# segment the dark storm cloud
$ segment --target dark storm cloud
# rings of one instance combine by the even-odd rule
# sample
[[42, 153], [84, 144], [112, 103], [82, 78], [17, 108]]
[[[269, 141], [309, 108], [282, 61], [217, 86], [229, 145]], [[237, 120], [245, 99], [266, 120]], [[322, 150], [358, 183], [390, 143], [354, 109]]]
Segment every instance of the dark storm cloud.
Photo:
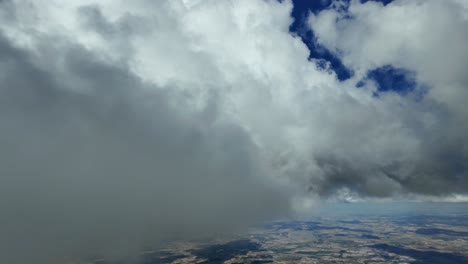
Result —
[[237, 228], [272, 216], [287, 209], [287, 200], [281, 192], [261, 178], [262, 168], [258, 166], [255, 148], [243, 129], [227, 122], [209, 121], [200, 113], [192, 112], [178, 94], [165, 90], [152, 89], [128, 72], [124, 65], [109, 64], [78, 46], [53, 45], [41, 54], [54, 53], [54, 57], [45, 58], [14, 47], [2, 36], [0, 43], [1, 90], [0, 133], [0, 206], [2, 213], [0, 228], [3, 235], [0, 239], [2, 262], [13, 263], [60, 263], [68, 259], [101, 256], [124, 255], [138, 252], [144, 246], [155, 246], [159, 242]]

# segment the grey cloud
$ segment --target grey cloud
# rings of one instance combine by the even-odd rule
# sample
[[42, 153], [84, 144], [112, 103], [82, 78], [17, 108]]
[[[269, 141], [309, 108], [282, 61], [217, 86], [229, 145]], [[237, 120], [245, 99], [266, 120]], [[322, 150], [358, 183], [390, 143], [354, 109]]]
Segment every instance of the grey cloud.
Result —
[[[0, 239], [2, 262], [15, 263], [56, 263], [94, 256], [123, 256], [137, 253], [145, 246], [152, 246], [178, 238], [205, 236], [214, 232], [236, 229], [288, 211], [288, 201], [285, 193], [263, 177], [264, 171], [256, 160], [258, 155], [249, 137], [243, 129], [228, 121], [204, 118], [202, 114], [191, 110], [185, 99], [164, 89], [153, 89], [133, 75], [123, 66], [109, 64], [79, 46], [71, 45], [59, 48], [51, 46], [56, 57], [47, 59], [33, 56], [27, 51], [13, 47], [3, 36], [0, 42], [1, 91], [0, 132], [1, 176], [0, 180], [1, 212], [0, 229], [3, 235]], [[61, 59], [60, 70], [52, 61]]]
[[117, 21], [111, 22], [107, 18], [103, 13], [101, 7], [97, 5], [90, 5], [88, 6], [83, 6], [78, 8], [77, 12], [80, 19], [84, 27], [91, 31], [94, 31], [106, 38], [111, 38], [116, 37], [120, 38], [131, 37], [132, 35], [143, 34], [148, 30], [148, 19], [141, 17], [129, 14], [127, 14], [121, 18]]

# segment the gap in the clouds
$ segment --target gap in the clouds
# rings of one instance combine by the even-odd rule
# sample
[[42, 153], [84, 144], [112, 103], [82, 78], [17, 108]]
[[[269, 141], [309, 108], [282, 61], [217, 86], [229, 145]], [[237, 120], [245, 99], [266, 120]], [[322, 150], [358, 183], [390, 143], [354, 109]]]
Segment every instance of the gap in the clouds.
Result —
[[394, 1], [395, 0], [360, 0], [361, 3], [372, 2], [379, 2], [383, 4], [384, 5], [386, 5]]
[[[325, 47], [317, 43], [314, 33], [307, 25], [307, 18], [310, 12], [317, 14], [317, 13], [330, 7], [335, 0], [292, 0], [293, 4], [292, 16], [294, 21], [289, 28], [290, 32], [300, 37], [310, 51], [309, 59], [316, 59], [319, 61], [318, 66], [324, 68], [328, 66], [335, 72], [339, 80], [345, 80], [350, 78], [353, 74], [352, 70], [349, 69], [343, 65], [342, 61]], [[380, 2], [386, 5], [394, 0], [361, 0], [361, 4], [370, 1]], [[349, 3], [351, 0], [341, 0], [341, 2]], [[281, 2], [284, 0], [277, 0]]]
[[318, 66], [327, 67], [327, 63], [328, 61], [332, 70], [336, 73], [339, 80], [344, 80], [349, 79], [352, 75], [352, 71], [344, 66], [340, 59], [329, 51], [326, 47], [317, 43], [314, 33], [307, 25], [307, 18], [310, 12], [317, 13], [325, 9], [329, 8], [332, 2], [331, 0], [293, 0], [293, 9], [291, 14], [295, 21], [289, 27], [290, 32], [300, 37], [310, 51], [309, 59], [318, 59], [320, 62]]
[[374, 69], [368, 72], [365, 80], [360, 81], [357, 85], [359, 87], [363, 86], [367, 80], [373, 80], [377, 85], [377, 91], [375, 95], [377, 97], [379, 93], [392, 91], [397, 93], [401, 95], [405, 95], [409, 93], [414, 91], [417, 85], [415, 78], [414, 73], [404, 69], [394, 67], [390, 65], [386, 65], [381, 67]]

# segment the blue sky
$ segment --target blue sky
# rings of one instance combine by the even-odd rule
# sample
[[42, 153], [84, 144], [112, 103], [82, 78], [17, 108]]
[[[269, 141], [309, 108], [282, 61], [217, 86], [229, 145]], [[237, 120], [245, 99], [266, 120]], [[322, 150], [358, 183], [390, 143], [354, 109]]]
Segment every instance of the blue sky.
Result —
[[[300, 37], [310, 50], [310, 54], [309, 58], [320, 59], [330, 63], [331, 69], [336, 73], [339, 80], [344, 80], [348, 79], [353, 75], [353, 71], [346, 67], [338, 57], [325, 47], [317, 42], [313, 31], [306, 24], [309, 13], [312, 12], [316, 14], [325, 9], [329, 8], [333, 1], [329, 0], [323, 0], [319, 1], [313, 0], [293, 0], [293, 9], [291, 14], [294, 19], [293, 23], [290, 27], [290, 32]], [[403, 95], [413, 90], [416, 85], [412, 73], [404, 69], [396, 68], [391, 65], [387, 65], [373, 69], [368, 72], [367, 78], [361, 81], [373, 80], [377, 83], [378, 93], [382, 92], [393, 91]], [[370, 1], [379, 2], [386, 6], [394, 0], [361, 0], [361, 4]], [[340, 1], [343, 2], [350, 2], [348, 1]]]

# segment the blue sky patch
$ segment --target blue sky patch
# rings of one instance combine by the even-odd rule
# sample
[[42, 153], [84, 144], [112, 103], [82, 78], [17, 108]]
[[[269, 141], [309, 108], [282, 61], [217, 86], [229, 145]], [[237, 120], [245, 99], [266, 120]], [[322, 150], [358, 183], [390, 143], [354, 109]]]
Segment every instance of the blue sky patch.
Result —
[[376, 2], [380, 2], [384, 4], [385, 5], [386, 5], [394, 1], [395, 0], [362, 0], [359, 2], [364, 3], [371, 1]]
[[414, 73], [404, 69], [394, 67], [390, 65], [385, 65], [385, 66], [374, 69], [368, 72], [367, 79], [373, 80], [377, 83], [378, 92], [385, 92], [392, 91], [404, 95], [409, 93], [413, 91], [417, 85], [415, 78]]
[[[317, 43], [316, 38], [313, 31], [306, 25], [309, 12], [317, 13], [329, 7], [332, 1], [330, 0], [320, 0], [322, 1], [312, 0], [308, 1], [304, 0], [293, 0], [293, 7], [292, 14], [294, 21], [290, 27], [290, 32], [299, 36], [309, 49], [310, 51], [309, 59], [319, 59], [320, 61], [324, 60], [330, 62], [331, 69], [336, 73], [339, 80], [344, 80], [349, 79], [352, 75], [352, 71], [344, 66], [340, 59], [336, 56], [325, 47]], [[327, 63], [321, 63], [322, 67]]]
[[[330, 67], [336, 74], [339, 80], [343, 81], [350, 78], [353, 74], [352, 70], [344, 66], [342, 62], [338, 57], [325, 47], [317, 42], [314, 32], [306, 25], [309, 12], [315, 13], [316, 14], [325, 9], [329, 8], [334, 1], [332, 0], [293, 0], [293, 9], [291, 14], [294, 19], [294, 21], [290, 27], [290, 32], [300, 37], [310, 51], [309, 59], [318, 59], [319, 61], [318, 66], [327, 67], [327, 62], [329, 62]], [[393, 1], [394, 0], [361, 0], [362, 3], [370, 1], [382, 2], [385, 5]], [[349, 0], [344, 0], [341, 2], [349, 2]]]

